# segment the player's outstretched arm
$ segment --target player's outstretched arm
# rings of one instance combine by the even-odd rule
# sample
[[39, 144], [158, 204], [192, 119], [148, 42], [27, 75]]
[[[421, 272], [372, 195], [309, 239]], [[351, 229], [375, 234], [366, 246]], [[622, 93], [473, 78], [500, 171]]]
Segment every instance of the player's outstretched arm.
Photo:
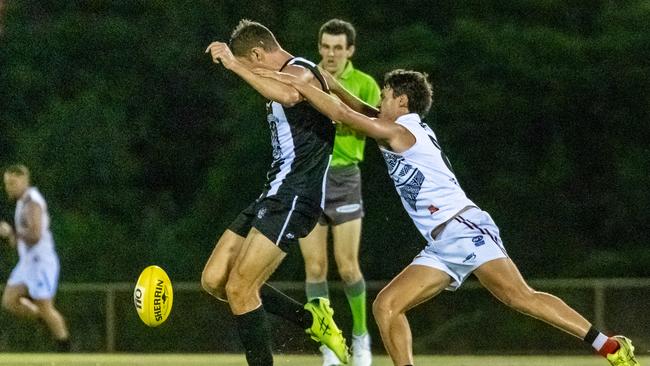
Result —
[[379, 112], [377, 108], [368, 104], [367, 103], [351, 93], [335, 78], [327, 71], [321, 68], [320, 69], [321, 73], [325, 79], [331, 91], [339, 97], [343, 102], [354, 110], [369, 117], [377, 117]]
[[291, 85], [297, 89], [311, 104], [323, 114], [333, 120], [344, 124], [359, 132], [376, 140], [382, 144], [390, 146], [390, 142], [401, 133], [400, 126], [394, 123], [380, 119], [371, 118], [352, 109], [341, 100], [330, 95], [324, 92], [310, 83], [308, 83], [301, 79], [289, 74], [262, 69], [256, 69], [255, 72], [259, 75], [277, 80]]
[[210, 54], [214, 63], [220, 63], [225, 67], [239, 76], [258, 92], [267, 99], [275, 101], [285, 106], [290, 107], [302, 101], [303, 99], [299, 92], [291, 86], [272, 79], [262, 77], [256, 74], [251, 71], [235, 58], [228, 46], [224, 43], [220, 42], [213, 42], [208, 47], [205, 52]]

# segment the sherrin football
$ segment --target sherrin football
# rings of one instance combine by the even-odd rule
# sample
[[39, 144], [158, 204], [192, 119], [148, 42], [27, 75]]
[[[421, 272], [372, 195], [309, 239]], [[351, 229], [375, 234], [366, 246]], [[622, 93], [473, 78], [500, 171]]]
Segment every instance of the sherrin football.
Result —
[[134, 302], [138, 315], [145, 324], [151, 327], [156, 327], [163, 323], [168, 317], [172, 308], [173, 298], [173, 294], [171, 282], [166, 272], [162, 268], [152, 265], [143, 270], [138, 279], [134, 291]]

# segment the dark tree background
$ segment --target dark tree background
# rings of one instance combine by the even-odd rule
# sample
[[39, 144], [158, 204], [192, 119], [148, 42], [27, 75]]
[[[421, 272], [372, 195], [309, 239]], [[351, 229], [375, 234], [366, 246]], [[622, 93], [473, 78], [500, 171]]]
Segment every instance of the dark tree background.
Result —
[[[203, 51], [212, 40], [226, 40], [239, 19], [246, 17], [267, 24], [288, 51], [317, 61], [317, 30], [323, 22], [335, 16], [354, 22], [359, 33], [355, 65], [380, 80], [385, 72], [398, 67], [428, 72], [435, 89], [435, 104], [427, 120], [437, 134], [468, 196], [493, 215], [511, 255], [528, 277], [560, 277], [650, 276], [647, 237], [650, 196], [650, 113], [650, 7], [647, 1], [494, 1], [327, 1], [316, 6], [298, 1], [61, 1], [6, 1], [0, 37], [0, 166], [22, 161], [32, 169], [34, 181], [48, 199], [65, 281], [133, 281], [143, 267], [154, 262], [166, 267], [174, 280], [197, 280], [215, 240], [237, 213], [260, 193], [271, 154], [262, 98], [237, 77], [212, 62]], [[399, 204], [374, 143], [369, 141], [363, 171], [366, 209], [361, 262], [367, 279], [390, 279], [425, 245]], [[274, 278], [300, 281], [303, 277], [299, 250], [294, 251]], [[6, 246], [0, 249], [0, 278], [6, 278], [16, 256]], [[2, 197], [0, 209], [2, 217], [10, 220], [14, 207]]]

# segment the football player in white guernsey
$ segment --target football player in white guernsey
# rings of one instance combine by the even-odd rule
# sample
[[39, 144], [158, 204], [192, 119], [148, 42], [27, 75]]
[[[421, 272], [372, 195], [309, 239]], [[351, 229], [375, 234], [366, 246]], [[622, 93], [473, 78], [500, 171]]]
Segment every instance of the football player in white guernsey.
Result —
[[59, 269], [59, 260], [54, 247], [54, 242], [49, 227], [49, 216], [46, 203], [38, 190], [30, 185], [30, 172], [24, 165], [12, 165], [6, 169], [3, 175], [5, 190], [10, 200], [16, 200], [15, 220], [15, 230], [5, 221], [0, 222], [0, 238], [7, 240], [12, 247], [17, 247], [19, 261], [11, 273], [2, 296], [2, 305], [4, 309], [17, 316], [30, 319], [40, 319], [46, 324], [57, 344], [59, 351], [69, 351], [70, 347], [68, 330], [64, 318], [54, 305], [54, 299], [58, 285]]
[[405, 209], [427, 242], [426, 246], [405, 269], [380, 292], [373, 304], [373, 313], [378, 324], [383, 342], [395, 365], [413, 365], [411, 333], [405, 313], [410, 309], [436, 296], [444, 289], [456, 290], [471, 273], [498, 299], [513, 309], [546, 322], [590, 344], [614, 366], [639, 366], [634, 356], [634, 348], [628, 338], [621, 336], [608, 337], [593, 327], [591, 323], [555, 295], [533, 290], [523, 278], [513, 261], [508, 257], [496, 226], [487, 212], [481, 210], [465, 196], [433, 132], [420, 118], [428, 112], [432, 101], [432, 89], [424, 74], [415, 71], [395, 70], [386, 74], [379, 111], [364, 104], [342, 88], [332, 77], [326, 77], [331, 89], [340, 99], [334, 98], [290, 75], [266, 70], [254, 70], [259, 74], [292, 85], [318, 109], [325, 114], [376, 140], [382, 151], [391, 177]]
[[254, 67], [284, 71], [322, 90], [328, 87], [314, 63], [294, 57], [281, 47], [270, 30], [256, 21], [242, 20], [233, 32], [229, 45], [222, 42], [212, 42], [205, 51], [211, 55], [214, 63], [220, 64], [240, 77], [267, 99], [267, 121], [271, 130], [274, 160], [267, 176], [267, 183], [261, 196], [239, 215], [219, 239], [203, 270], [201, 281], [204, 289], [219, 300], [227, 301], [234, 316], [249, 365], [273, 365], [271, 341], [272, 333], [265, 315], [267, 311], [285, 318], [304, 327], [312, 338], [331, 348], [343, 363], [347, 363], [348, 351], [344, 338], [332, 318], [333, 312], [327, 299], [319, 298], [302, 305], [264, 283], [286, 257], [286, 250], [292, 246], [298, 249], [298, 239], [305, 236], [314, 228], [321, 213], [324, 180], [334, 143], [335, 127], [329, 119], [309, 105], [296, 89], [283, 83], [256, 75], [250, 70]]

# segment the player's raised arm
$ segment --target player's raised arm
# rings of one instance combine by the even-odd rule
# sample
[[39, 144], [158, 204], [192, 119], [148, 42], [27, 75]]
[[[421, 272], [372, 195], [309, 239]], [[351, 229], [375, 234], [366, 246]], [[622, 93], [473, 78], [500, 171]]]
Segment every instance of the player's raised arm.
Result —
[[263, 96], [268, 99], [275, 101], [287, 107], [292, 106], [302, 101], [303, 99], [299, 92], [291, 86], [272, 79], [262, 77], [253, 73], [241, 62], [233, 55], [227, 44], [220, 42], [213, 42], [207, 48], [205, 52], [210, 54], [214, 63], [220, 63], [227, 69], [235, 73]]
[[254, 70], [258, 75], [274, 79], [293, 86], [319, 111], [333, 120], [347, 125], [353, 129], [370, 137], [387, 146], [391, 146], [391, 141], [401, 134], [401, 127], [391, 121], [371, 118], [352, 109], [341, 100], [334, 97], [324, 92], [310, 83], [305, 82], [305, 81], [290, 74], [261, 69]]

